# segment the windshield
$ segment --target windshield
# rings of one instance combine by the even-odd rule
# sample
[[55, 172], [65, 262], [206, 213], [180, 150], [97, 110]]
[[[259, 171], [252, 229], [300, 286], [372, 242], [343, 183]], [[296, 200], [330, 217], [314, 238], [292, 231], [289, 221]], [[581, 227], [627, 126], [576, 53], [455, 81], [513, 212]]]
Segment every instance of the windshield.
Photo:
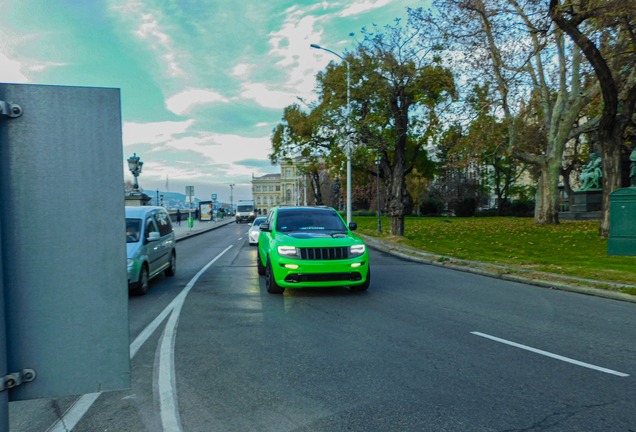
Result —
[[285, 210], [278, 213], [276, 225], [276, 231], [284, 232], [297, 231], [336, 231], [347, 232], [347, 229], [338, 213], [334, 210], [297, 209], [299, 210]]
[[245, 205], [241, 206], [238, 206], [238, 211], [241, 212], [248, 212], [252, 211], [253, 207], [250, 205]]
[[126, 218], [126, 243], [134, 243], [139, 241], [140, 235], [141, 219], [130, 219]]
[[265, 222], [266, 218], [262, 217], [263, 218], [256, 218], [253, 222], [253, 226], [258, 226]]

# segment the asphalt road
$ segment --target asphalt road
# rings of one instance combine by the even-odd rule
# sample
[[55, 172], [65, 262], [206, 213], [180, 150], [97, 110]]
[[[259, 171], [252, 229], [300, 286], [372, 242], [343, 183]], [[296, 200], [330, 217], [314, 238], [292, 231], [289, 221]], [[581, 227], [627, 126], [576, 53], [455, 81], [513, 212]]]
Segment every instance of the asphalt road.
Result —
[[[269, 295], [255, 268], [256, 248], [247, 245], [247, 225], [231, 225], [178, 243], [178, 268], [176, 277], [153, 279], [148, 296], [130, 298], [130, 331], [132, 343], [171, 304], [165, 319], [139, 348], [132, 360], [132, 389], [102, 394], [77, 421], [74, 431], [476, 431], [636, 431], [636, 304], [525, 285], [406, 261], [371, 249], [372, 284], [368, 292], [355, 294], [344, 288], [286, 290], [284, 295]], [[45, 431], [77, 401], [75, 397], [10, 403], [11, 431]], [[215, 256], [217, 260], [206, 270], [199, 273]], [[178, 294], [188, 294], [180, 304]]]

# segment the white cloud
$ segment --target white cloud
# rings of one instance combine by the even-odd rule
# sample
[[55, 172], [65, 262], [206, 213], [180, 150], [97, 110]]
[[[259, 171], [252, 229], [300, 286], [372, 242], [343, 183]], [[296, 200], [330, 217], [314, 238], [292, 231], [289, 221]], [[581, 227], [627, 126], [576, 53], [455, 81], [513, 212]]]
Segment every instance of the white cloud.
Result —
[[193, 107], [201, 105], [206, 105], [218, 102], [226, 103], [230, 101], [214, 90], [204, 89], [188, 89], [172, 96], [165, 101], [167, 109], [178, 115], [182, 115], [190, 111]]
[[146, 41], [150, 49], [156, 52], [164, 67], [164, 72], [168, 77], [175, 78], [180, 78], [188, 76], [180, 64], [180, 59], [188, 56], [187, 53], [177, 50], [174, 46], [173, 40], [162, 26], [160, 22], [163, 18], [163, 14], [158, 10], [149, 11], [146, 4], [137, 0], [129, 0], [121, 4], [112, 6], [112, 9], [120, 12], [124, 17], [133, 22], [134, 30], [131, 32], [141, 40]]
[[262, 83], [247, 83], [242, 86], [243, 90], [240, 95], [246, 99], [251, 99], [260, 105], [266, 108], [277, 109], [282, 109], [291, 104], [297, 101], [297, 93], [290, 90], [272, 90]]
[[173, 139], [177, 136], [188, 132], [189, 128], [194, 124], [195, 120], [191, 119], [186, 121], [178, 122], [170, 121], [145, 123], [123, 122], [123, 142], [124, 146], [131, 146], [137, 144], [163, 144]]
[[361, 13], [385, 6], [391, 3], [393, 0], [364, 0], [360, 1], [357, 1], [347, 7], [341, 12], [337, 16], [344, 17], [360, 14]]
[[11, 59], [7, 56], [0, 51], [0, 82], [13, 83], [26, 83], [30, 80], [25, 76], [23, 72], [24, 66], [20, 62]]
[[[268, 55], [273, 58], [278, 59], [274, 66], [286, 74], [286, 78], [280, 83], [276, 84], [259, 82], [246, 82], [242, 83], [240, 96], [246, 99], [251, 99], [263, 107], [274, 109], [281, 109], [293, 103], [298, 102], [298, 97], [308, 101], [315, 99], [314, 90], [316, 73], [324, 68], [328, 62], [324, 55], [309, 47], [313, 43], [320, 43], [324, 31], [316, 29], [316, 24], [328, 18], [308, 15], [306, 11], [295, 6], [286, 10], [286, 17], [282, 27], [277, 31], [271, 32], [269, 43], [271, 47]], [[327, 8], [327, 3], [318, 3], [307, 10], [313, 10], [319, 7]]]
[[262, 127], [267, 126], [270, 124], [266, 122], [260, 122], [256, 124], [255, 127]]
[[243, 63], [239, 63], [232, 69], [231, 73], [235, 76], [244, 78], [250, 75], [251, 71], [254, 69], [255, 65], [253, 64]]

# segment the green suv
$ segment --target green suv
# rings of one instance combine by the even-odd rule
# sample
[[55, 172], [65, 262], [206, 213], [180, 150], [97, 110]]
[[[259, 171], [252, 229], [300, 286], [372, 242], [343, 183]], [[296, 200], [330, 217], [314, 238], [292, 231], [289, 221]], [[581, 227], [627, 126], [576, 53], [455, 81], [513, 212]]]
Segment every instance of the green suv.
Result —
[[282, 293], [285, 288], [338, 286], [349, 286], [352, 291], [364, 291], [368, 289], [370, 282], [369, 258], [367, 249], [363, 241], [352, 232], [358, 226], [352, 221], [348, 228], [339, 213], [331, 207], [276, 207], [270, 211], [266, 221], [261, 223], [257, 257], [258, 274], [266, 276], [266, 285], [269, 293]]

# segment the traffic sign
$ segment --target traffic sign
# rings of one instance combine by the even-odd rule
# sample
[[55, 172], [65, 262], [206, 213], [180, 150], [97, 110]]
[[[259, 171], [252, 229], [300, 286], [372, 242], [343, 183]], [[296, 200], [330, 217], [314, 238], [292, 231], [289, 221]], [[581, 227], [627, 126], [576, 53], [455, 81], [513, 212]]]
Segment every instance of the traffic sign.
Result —
[[211, 194], [211, 199], [213, 200], [217, 200], [217, 194]]

